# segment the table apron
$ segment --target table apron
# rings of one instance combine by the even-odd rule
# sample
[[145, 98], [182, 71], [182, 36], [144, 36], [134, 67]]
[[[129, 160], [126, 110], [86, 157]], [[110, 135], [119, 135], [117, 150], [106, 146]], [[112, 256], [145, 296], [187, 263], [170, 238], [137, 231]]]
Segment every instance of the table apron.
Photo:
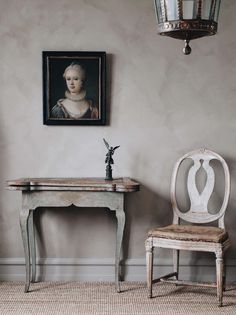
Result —
[[21, 211], [34, 210], [39, 207], [67, 207], [73, 205], [80, 207], [99, 207], [108, 208], [115, 211], [124, 211], [124, 193], [119, 192], [106, 192], [84, 191], [36, 191], [30, 192], [22, 191], [22, 207]]

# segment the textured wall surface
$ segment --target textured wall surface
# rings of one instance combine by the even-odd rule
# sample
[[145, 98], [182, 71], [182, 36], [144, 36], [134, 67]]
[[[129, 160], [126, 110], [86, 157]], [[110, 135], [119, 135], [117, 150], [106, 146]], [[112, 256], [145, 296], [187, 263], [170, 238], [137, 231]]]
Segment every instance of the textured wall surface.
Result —
[[[149, 227], [171, 223], [171, 213], [169, 201], [170, 178], [173, 165], [177, 158], [194, 148], [207, 147], [219, 152], [229, 163], [232, 179], [232, 193], [225, 222], [232, 240], [232, 246], [228, 254], [231, 264], [235, 263], [236, 253], [236, 148], [235, 144], [236, 124], [236, 85], [236, 58], [235, 21], [236, 2], [232, 0], [223, 1], [219, 22], [219, 31], [217, 35], [192, 42], [192, 54], [186, 57], [182, 53], [183, 42], [158, 36], [152, 0], [145, 0], [1, 0], [0, 19], [1, 23], [0, 32], [1, 43], [0, 56], [0, 166], [0, 258], [5, 259], [24, 257], [18, 219], [20, 193], [5, 191], [5, 180], [21, 177], [64, 177], [105, 176], [104, 158], [106, 151], [102, 141], [103, 137], [113, 144], [122, 146], [115, 153], [114, 176], [130, 176], [141, 183], [141, 191], [128, 196], [126, 204], [127, 212], [127, 223], [125, 235], [125, 259], [144, 259], [144, 241]], [[109, 124], [105, 126], [46, 126], [42, 124], [42, 79], [41, 54], [42, 50], [107, 51], [107, 105], [109, 109]], [[113, 215], [104, 210], [71, 208], [67, 209], [46, 209], [36, 212], [36, 221], [39, 257], [80, 258], [112, 258], [114, 254], [115, 220]], [[191, 261], [194, 265], [200, 257], [208, 259], [207, 255], [191, 255]], [[163, 261], [168, 254], [162, 252]]]

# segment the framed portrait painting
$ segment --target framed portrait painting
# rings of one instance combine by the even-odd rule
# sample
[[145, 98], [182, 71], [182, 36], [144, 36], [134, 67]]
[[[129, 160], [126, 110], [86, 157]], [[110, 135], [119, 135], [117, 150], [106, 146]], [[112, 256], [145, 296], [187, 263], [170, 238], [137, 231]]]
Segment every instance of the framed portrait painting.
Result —
[[43, 51], [43, 123], [47, 125], [106, 125], [106, 115], [105, 96], [106, 88], [105, 84], [106, 68], [106, 52], [89, 52]]

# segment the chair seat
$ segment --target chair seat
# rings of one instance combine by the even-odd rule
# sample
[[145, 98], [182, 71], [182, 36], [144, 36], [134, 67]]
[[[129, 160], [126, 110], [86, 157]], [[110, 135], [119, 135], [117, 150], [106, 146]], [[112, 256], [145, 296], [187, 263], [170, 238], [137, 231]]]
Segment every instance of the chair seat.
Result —
[[148, 232], [149, 237], [157, 237], [161, 238], [177, 240], [192, 241], [220, 243], [224, 242], [228, 237], [228, 233], [223, 229], [216, 227], [203, 226], [191, 225], [177, 225], [173, 224], [168, 226], [152, 230]]

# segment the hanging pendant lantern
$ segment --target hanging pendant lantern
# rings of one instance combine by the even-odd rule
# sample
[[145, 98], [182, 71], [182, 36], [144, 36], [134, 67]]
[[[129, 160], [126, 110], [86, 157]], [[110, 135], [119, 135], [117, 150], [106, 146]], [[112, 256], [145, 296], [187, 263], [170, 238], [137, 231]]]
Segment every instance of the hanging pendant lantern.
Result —
[[220, 7], [221, 0], [154, 0], [156, 14], [158, 25], [158, 30], [160, 35], [168, 36], [173, 38], [180, 39], [185, 41], [185, 46], [182, 51], [187, 55], [191, 53], [191, 48], [189, 45], [190, 40], [212, 35], [216, 34], [217, 30], [217, 25]]

